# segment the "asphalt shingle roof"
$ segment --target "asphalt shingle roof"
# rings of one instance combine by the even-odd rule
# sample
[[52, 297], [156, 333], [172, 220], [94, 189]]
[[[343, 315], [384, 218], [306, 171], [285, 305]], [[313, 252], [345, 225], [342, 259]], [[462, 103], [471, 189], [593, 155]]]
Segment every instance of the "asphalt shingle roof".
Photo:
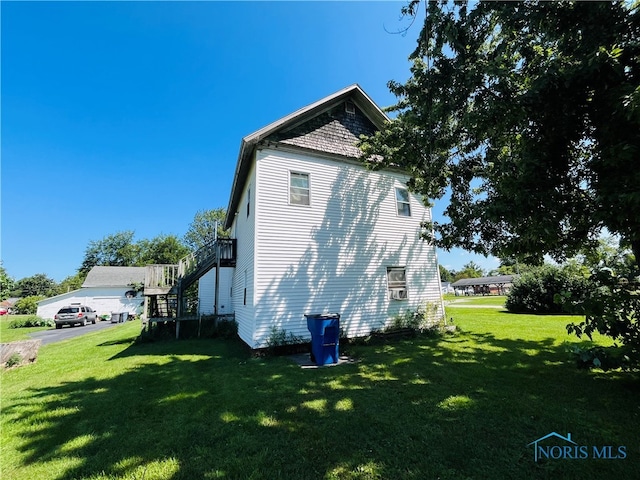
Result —
[[143, 283], [145, 280], [146, 267], [129, 267], [107, 266], [95, 266], [90, 271], [81, 287], [113, 287], [128, 286], [134, 283]]

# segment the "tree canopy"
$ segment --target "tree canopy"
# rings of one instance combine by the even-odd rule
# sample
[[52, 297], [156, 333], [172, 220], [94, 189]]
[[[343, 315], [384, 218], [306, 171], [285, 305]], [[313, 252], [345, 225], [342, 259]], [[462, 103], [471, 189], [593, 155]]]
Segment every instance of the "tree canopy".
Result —
[[5, 269], [0, 262], [0, 301], [4, 301], [8, 298], [10, 293], [14, 287], [14, 281], [7, 273]]
[[40, 273], [32, 276], [23, 278], [15, 282], [13, 291], [11, 293], [12, 296], [19, 297], [34, 297], [38, 296], [45, 297], [55, 295], [57, 294], [57, 286], [56, 282], [45, 274]]
[[164, 235], [162, 234], [150, 240], [141, 240], [137, 245], [139, 252], [139, 256], [137, 263], [141, 265], [156, 264], [176, 264], [184, 257], [189, 254], [189, 248], [184, 244], [180, 238], [174, 235]]
[[229, 231], [224, 229], [223, 225], [226, 215], [226, 208], [217, 208], [215, 209], [198, 211], [195, 215], [184, 237], [185, 242], [190, 249], [196, 250], [209, 243], [214, 242], [216, 226], [217, 224], [217, 238], [229, 238]]
[[134, 242], [134, 231], [122, 231], [106, 236], [100, 240], [89, 242], [82, 264], [78, 270], [79, 274], [85, 276], [95, 266], [142, 266], [150, 264], [175, 264], [190, 252], [180, 238], [174, 235], [159, 235], [150, 240], [145, 239]]
[[104, 237], [103, 239], [95, 241], [90, 241], [87, 247], [83, 261], [79, 269], [79, 273], [86, 275], [94, 266], [132, 266], [136, 265], [138, 257], [138, 250], [133, 241], [134, 231], [122, 231]]
[[446, 249], [460, 247], [480, 254], [514, 258], [539, 264], [545, 253], [560, 261], [593, 244], [604, 230], [621, 237], [640, 261], [640, 128], [640, 18], [638, 2], [535, 2], [421, 2], [413, 0], [402, 12], [413, 16], [423, 4], [428, 13], [412, 61], [411, 76], [406, 83], [389, 82], [389, 88], [399, 99], [391, 109], [398, 116], [373, 137], [363, 139], [360, 146], [374, 169], [395, 164], [411, 172], [410, 188], [432, 200], [450, 194], [446, 223], [433, 223], [436, 244]]

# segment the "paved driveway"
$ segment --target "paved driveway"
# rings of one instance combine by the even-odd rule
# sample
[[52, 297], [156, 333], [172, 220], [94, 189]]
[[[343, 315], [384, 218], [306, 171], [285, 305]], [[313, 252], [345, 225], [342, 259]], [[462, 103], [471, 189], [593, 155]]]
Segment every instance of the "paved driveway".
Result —
[[42, 331], [31, 334], [30, 337], [34, 339], [41, 339], [43, 345], [73, 338], [81, 335], [116, 326], [120, 324], [105, 321], [101, 321], [94, 324], [89, 324], [85, 326], [72, 326], [74, 327], [65, 326], [61, 329], [55, 329], [55, 327], [49, 330]]

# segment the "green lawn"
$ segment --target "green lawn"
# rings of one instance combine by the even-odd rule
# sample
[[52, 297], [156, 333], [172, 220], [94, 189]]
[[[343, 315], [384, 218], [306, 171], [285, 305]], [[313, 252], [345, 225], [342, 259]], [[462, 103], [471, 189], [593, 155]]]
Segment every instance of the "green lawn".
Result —
[[[2, 449], [0, 455], [1, 479], [195, 479], [199, 478], [270, 479], [415, 479], [632, 478], [640, 469], [640, 381], [632, 374], [577, 371], [565, 349], [577, 340], [565, 334], [566, 317], [513, 315], [490, 309], [448, 307], [447, 313], [462, 330], [458, 335], [439, 338], [419, 338], [390, 343], [346, 347], [358, 363], [305, 371], [285, 358], [251, 358], [241, 343], [215, 340], [172, 341], [132, 345], [140, 324], [133, 322], [62, 343], [42, 346], [38, 363], [2, 373]], [[581, 445], [627, 446], [626, 459], [546, 460], [535, 464], [529, 443], [553, 431], [571, 437]]]
[[31, 333], [54, 328], [52, 327], [41, 327], [19, 328], [8, 328], [12, 320], [22, 319], [32, 316], [30, 315], [5, 315], [0, 317], [0, 342], [5, 343], [21, 340], [28, 340]]
[[446, 303], [449, 304], [462, 306], [465, 305], [483, 305], [500, 306], [504, 306], [506, 300], [506, 296], [462, 296], [448, 295], [445, 299]]

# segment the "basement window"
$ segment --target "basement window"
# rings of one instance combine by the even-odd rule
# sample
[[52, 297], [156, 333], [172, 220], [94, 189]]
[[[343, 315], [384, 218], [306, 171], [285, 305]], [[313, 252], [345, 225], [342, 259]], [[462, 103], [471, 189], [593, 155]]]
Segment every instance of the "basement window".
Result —
[[407, 297], [406, 267], [387, 267], [388, 296], [390, 300], [406, 300]]

